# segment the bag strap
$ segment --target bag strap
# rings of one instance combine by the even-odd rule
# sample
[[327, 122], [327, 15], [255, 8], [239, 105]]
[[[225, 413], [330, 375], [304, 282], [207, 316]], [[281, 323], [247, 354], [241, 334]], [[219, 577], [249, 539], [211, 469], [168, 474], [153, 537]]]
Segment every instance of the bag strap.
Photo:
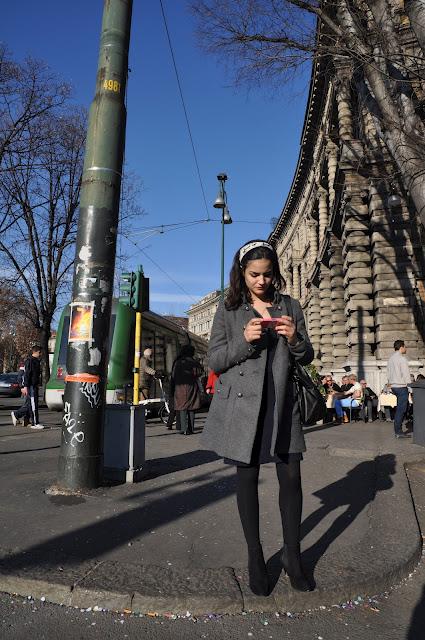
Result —
[[286, 310], [287, 311], [289, 316], [292, 317], [293, 317], [293, 310], [291, 298], [289, 295], [285, 294], [282, 295], [282, 296], [285, 302]]

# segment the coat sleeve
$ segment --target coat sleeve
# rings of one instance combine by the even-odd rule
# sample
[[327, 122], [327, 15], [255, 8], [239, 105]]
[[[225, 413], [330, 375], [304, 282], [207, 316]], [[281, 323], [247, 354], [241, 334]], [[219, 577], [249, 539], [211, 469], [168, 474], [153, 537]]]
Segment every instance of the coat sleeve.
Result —
[[28, 387], [32, 385], [31, 384], [32, 363], [32, 359], [31, 358], [27, 358], [24, 365], [23, 387], [29, 388]]
[[294, 346], [288, 345], [289, 350], [299, 364], [304, 365], [310, 364], [314, 358], [314, 351], [306, 330], [304, 316], [299, 302], [293, 299], [291, 299], [293, 314], [296, 325], [297, 335], [298, 340]]
[[242, 329], [239, 334], [230, 338], [228, 337], [225, 324], [225, 314], [229, 312], [225, 308], [223, 301], [220, 302], [214, 318], [208, 352], [208, 365], [216, 374], [220, 375], [233, 366], [246, 360], [254, 354], [256, 350], [254, 345], [246, 341]]

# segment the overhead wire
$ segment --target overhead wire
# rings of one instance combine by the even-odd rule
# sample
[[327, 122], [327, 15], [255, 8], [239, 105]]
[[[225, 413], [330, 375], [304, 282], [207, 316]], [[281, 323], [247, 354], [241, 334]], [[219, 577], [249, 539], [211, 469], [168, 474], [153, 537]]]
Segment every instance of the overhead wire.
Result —
[[156, 268], [160, 271], [172, 282], [187, 296], [194, 302], [197, 302], [197, 299], [188, 292], [171, 276], [152, 258], [147, 254], [145, 249], [140, 247], [132, 240], [128, 238], [129, 242], [131, 242], [138, 250], [144, 254], [146, 258], [152, 262]]
[[176, 60], [166, 17], [163, 1], [159, 0], [160, 5], [165, 29], [173, 65], [178, 87], [183, 109], [187, 127], [198, 176], [199, 181], [208, 220], [210, 219], [210, 215], [200, 169], [196, 150], [192, 133], [185, 101], [179, 74], [177, 67]]

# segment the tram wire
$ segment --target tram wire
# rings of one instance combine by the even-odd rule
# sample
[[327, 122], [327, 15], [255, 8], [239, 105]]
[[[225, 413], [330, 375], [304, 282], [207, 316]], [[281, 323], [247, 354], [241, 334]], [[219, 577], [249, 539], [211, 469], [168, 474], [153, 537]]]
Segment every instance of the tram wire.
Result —
[[145, 249], [141, 248], [133, 241], [129, 238], [126, 239], [133, 244], [138, 250], [138, 251], [142, 252], [145, 257], [160, 271], [187, 296], [194, 302], [197, 302], [197, 298], [194, 297], [187, 291], [171, 276], [152, 258], [148, 255]]
[[192, 133], [185, 101], [177, 65], [170, 33], [164, 7], [162, 0], [159, 0], [160, 5], [165, 29], [171, 56], [178, 87], [189, 136], [198, 176], [208, 221], [210, 217], [205, 191], [201, 174], [196, 150]]

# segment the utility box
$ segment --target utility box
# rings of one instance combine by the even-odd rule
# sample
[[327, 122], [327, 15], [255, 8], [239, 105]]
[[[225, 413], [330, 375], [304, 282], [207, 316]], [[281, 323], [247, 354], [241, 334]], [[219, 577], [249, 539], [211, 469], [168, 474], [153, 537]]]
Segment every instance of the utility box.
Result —
[[114, 481], [129, 482], [136, 482], [141, 479], [145, 460], [145, 408], [141, 405], [118, 405], [107, 405], [105, 412], [104, 435], [104, 465], [103, 474], [105, 479]]
[[412, 388], [413, 398], [413, 443], [425, 447], [425, 380], [421, 380], [408, 385]]

